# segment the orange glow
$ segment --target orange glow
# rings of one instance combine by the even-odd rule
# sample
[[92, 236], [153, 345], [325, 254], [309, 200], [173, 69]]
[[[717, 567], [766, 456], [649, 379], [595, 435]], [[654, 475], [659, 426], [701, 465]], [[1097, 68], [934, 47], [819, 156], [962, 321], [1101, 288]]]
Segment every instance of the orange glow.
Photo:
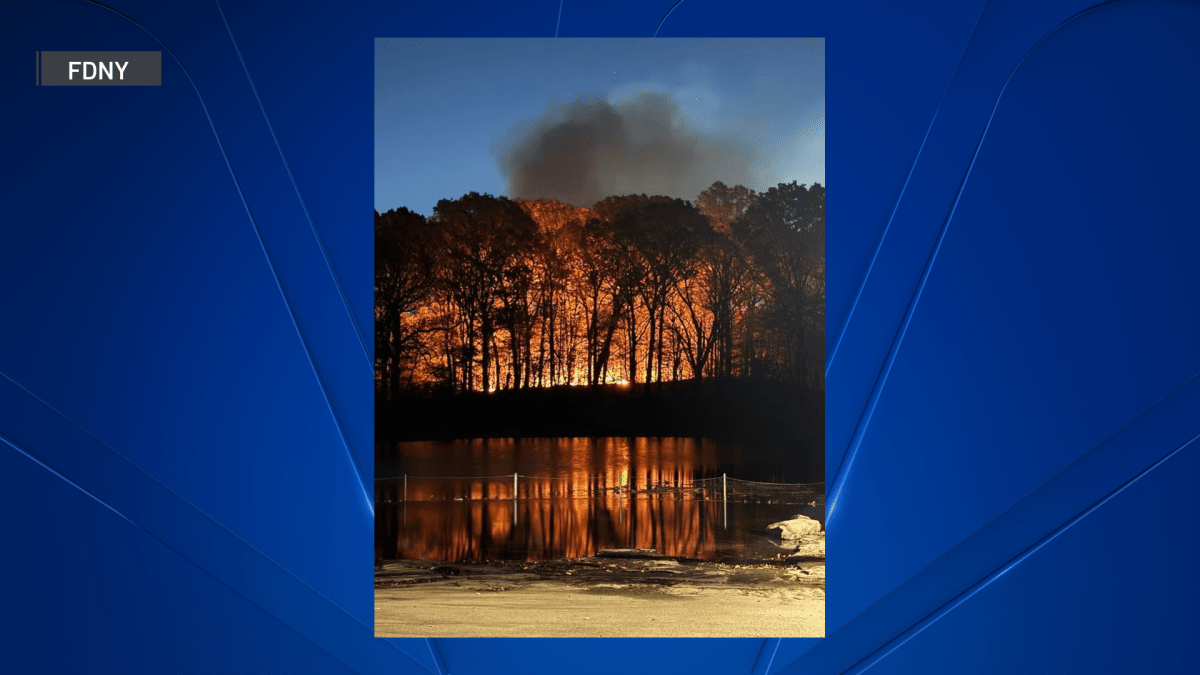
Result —
[[[675, 203], [672, 217], [661, 221], [648, 210], [654, 203], [667, 209], [664, 197], [613, 197], [588, 210], [552, 200], [514, 200], [527, 217], [518, 217], [501, 198], [475, 194], [441, 203], [430, 220], [404, 209], [376, 216], [376, 240], [395, 243], [422, 231], [411, 246], [383, 247], [389, 253], [377, 258], [375, 315], [380, 338], [376, 362], [378, 394], [385, 398], [430, 387], [457, 392], [676, 381], [717, 377], [760, 377], [802, 380], [811, 387], [823, 388], [822, 352], [824, 285], [824, 187], [784, 186], [759, 195], [741, 186], [714, 185], [697, 197], [696, 208]], [[812, 211], [802, 230], [769, 214], [773, 204]], [[620, 224], [637, 223], [663, 228], [662, 238]], [[749, 218], [746, 233], [730, 224], [743, 217]], [[475, 208], [491, 209], [495, 217], [477, 215]]]

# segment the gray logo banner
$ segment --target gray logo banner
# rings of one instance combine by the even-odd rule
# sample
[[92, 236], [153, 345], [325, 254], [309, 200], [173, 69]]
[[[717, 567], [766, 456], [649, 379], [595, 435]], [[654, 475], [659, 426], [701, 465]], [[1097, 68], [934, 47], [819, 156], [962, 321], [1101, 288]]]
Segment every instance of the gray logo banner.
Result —
[[40, 86], [161, 86], [161, 51], [42, 51], [38, 60], [38, 77]]

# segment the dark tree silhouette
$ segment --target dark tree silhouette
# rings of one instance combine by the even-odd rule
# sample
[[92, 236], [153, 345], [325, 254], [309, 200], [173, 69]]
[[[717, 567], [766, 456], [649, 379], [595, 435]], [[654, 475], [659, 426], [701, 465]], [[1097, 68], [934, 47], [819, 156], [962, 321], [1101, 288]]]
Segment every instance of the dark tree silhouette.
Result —
[[825, 235], [824, 188], [818, 184], [809, 189], [794, 182], [780, 185], [761, 194], [734, 226], [736, 235], [746, 242], [755, 264], [765, 279], [764, 290], [771, 300], [772, 341], [780, 347], [782, 375], [807, 383], [810, 378], [804, 335], [818, 319], [823, 325], [824, 289], [824, 239]]
[[659, 383], [671, 380], [742, 377], [768, 377], [822, 389], [821, 351], [812, 344], [824, 331], [824, 187], [783, 183], [763, 193], [717, 182], [690, 202], [661, 196], [633, 195], [607, 197], [588, 210], [552, 200], [517, 200], [475, 193], [439, 202], [429, 220], [402, 208], [376, 217], [376, 328], [377, 384], [381, 398], [394, 397], [403, 390], [441, 388], [462, 392], [561, 385]]
[[[514, 295], [528, 287], [527, 263], [538, 243], [537, 225], [517, 204], [506, 198], [472, 192], [456, 200], [440, 200], [435, 208], [431, 223], [437, 233], [439, 247], [443, 253], [438, 270], [439, 280], [461, 312], [466, 334], [463, 366], [467, 375], [467, 388], [473, 384], [473, 363], [477, 335], [481, 360], [481, 383], [484, 392], [500, 386], [491, 379], [495, 351], [494, 342], [499, 320], [503, 320], [515, 335], [517, 324], [525, 322], [528, 318], [520, 313], [527, 308], [515, 300]], [[503, 312], [497, 303], [507, 303]]]
[[756, 196], [754, 192], [740, 185], [729, 187], [718, 181], [699, 195], [696, 205], [709, 220], [716, 235], [701, 249], [701, 258], [708, 274], [704, 297], [706, 308], [711, 314], [713, 323], [711, 345], [715, 360], [715, 372], [720, 377], [731, 377], [734, 365], [736, 325], [748, 304], [747, 289], [753, 277], [744, 243], [734, 237], [733, 225], [753, 203]]
[[588, 384], [596, 385], [606, 381], [614, 336], [623, 312], [621, 304], [631, 296], [629, 285], [623, 281], [638, 270], [624, 266], [623, 253], [614, 239], [611, 223], [598, 213], [588, 219], [580, 231], [578, 243], [581, 250], [578, 288], [585, 310], [588, 374]]
[[[599, 229], [604, 232], [593, 240], [600, 244], [613, 282], [611, 319], [613, 328], [619, 316], [624, 325], [627, 366], [626, 376], [629, 383], [637, 383], [638, 345], [643, 336], [637, 302], [643, 291], [647, 274], [646, 261], [639, 248], [640, 243], [635, 227], [618, 227], [617, 223], [627, 211], [632, 212], [642, 207], [647, 202], [644, 195], [611, 196], [592, 207], [599, 217], [588, 224], [595, 235]], [[611, 343], [611, 327], [601, 354], [605, 357], [605, 371], [607, 368], [607, 358]]]
[[542, 383], [542, 372], [548, 369], [548, 384], [558, 384], [563, 374], [570, 375], [573, 364], [577, 323], [569, 313], [564, 295], [570, 287], [572, 271], [587, 263], [580, 253], [586, 249], [578, 245], [583, 235], [582, 228], [591, 214], [590, 210], [565, 204], [554, 200], [517, 200], [521, 207], [538, 224], [542, 234], [541, 243], [536, 252], [535, 264], [540, 273], [536, 281], [536, 314], [540, 324], [539, 356], [537, 361], [538, 385]]
[[707, 220], [689, 203], [683, 200], [641, 195], [630, 200], [613, 221], [615, 235], [640, 257], [642, 277], [636, 289], [647, 320], [645, 381], [648, 385], [654, 376], [661, 383], [663, 370], [662, 363], [663, 341], [661, 333], [665, 321], [666, 307], [673, 290], [682, 279], [692, 273], [696, 252], [712, 235], [712, 229]]
[[425, 218], [403, 207], [383, 214], [375, 213], [375, 293], [376, 315], [376, 358], [381, 390], [388, 397], [396, 395], [402, 387], [402, 377], [406, 371], [411, 375], [411, 359], [421, 347], [420, 339], [426, 328], [410, 318], [426, 302], [433, 287], [433, 278], [430, 272], [429, 235]]

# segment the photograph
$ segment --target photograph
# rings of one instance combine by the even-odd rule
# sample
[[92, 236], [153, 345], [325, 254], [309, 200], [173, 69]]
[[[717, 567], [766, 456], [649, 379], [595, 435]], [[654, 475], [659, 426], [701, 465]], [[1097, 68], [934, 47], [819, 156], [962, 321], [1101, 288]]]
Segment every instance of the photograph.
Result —
[[374, 177], [375, 635], [381, 637], [824, 637], [825, 627], [825, 39], [490, 39], [378, 38], [375, 43]]

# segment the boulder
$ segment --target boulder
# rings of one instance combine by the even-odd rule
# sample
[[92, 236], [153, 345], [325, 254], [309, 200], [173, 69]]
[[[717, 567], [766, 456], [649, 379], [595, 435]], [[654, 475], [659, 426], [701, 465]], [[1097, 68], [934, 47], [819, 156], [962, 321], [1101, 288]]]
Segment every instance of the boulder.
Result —
[[804, 559], [821, 558], [825, 558], [825, 537], [823, 532], [818, 535], [808, 535], [801, 538], [792, 552], [788, 557], [787, 561], [791, 562]]
[[768, 534], [775, 530], [779, 530], [778, 535], [785, 542], [798, 540], [807, 535], [819, 534], [821, 530], [820, 522], [816, 520], [803, 515], [796, 515], [791, 519], [771, 524], [767, 528]]

